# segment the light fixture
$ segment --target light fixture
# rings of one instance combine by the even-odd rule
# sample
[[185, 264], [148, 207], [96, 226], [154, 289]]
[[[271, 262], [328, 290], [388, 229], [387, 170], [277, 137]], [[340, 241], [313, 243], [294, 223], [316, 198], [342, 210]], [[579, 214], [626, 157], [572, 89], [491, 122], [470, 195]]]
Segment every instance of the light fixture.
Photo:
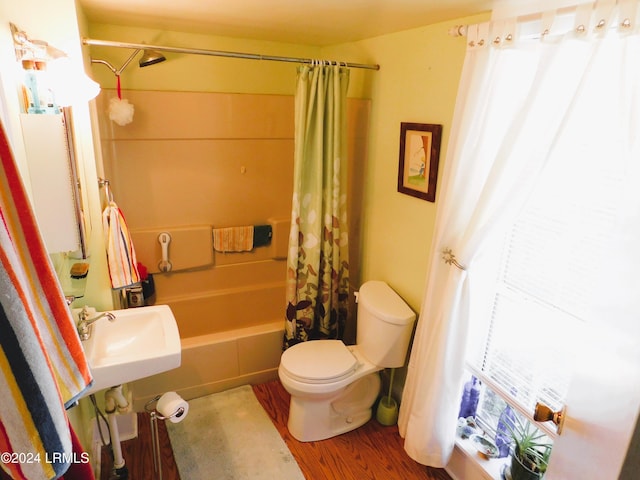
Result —
[[[17, 60], [21, 62], [24, 68], [33, 68], [31, 63], [39, 70], [46, 73], [33, 78], [32, 85], [25, 88], [51, 90], [57, 107], [66, 107], [81, 102], [87, 102], [97, 96], [101, 90], [99, 84], [86, 75], [84, 71], [76, 66], [65, 52], [50, 45], [46, 41], [30, 39], [26, 33], [11, 22], [10, 27], [14, 42], [14, 47]], [[34, 113], [49, 113], [47, 109], [42, 110], [36, 107]], [[47, 85], [37, 85], [38, 81]], [[33, 95], [38, 98], [38, 93]]]
[[96, 97], [100, 92], [100, 85], [89, 77], [83, 72], [78, 73], [73, 67], [72, 63], [69, 57], [65, 56], [48, 62], [48, 67], [49, 85], [54, 94], [55, 100], [58, 106], [63, 107], [70, 106], [78, 102], [87, 102]]

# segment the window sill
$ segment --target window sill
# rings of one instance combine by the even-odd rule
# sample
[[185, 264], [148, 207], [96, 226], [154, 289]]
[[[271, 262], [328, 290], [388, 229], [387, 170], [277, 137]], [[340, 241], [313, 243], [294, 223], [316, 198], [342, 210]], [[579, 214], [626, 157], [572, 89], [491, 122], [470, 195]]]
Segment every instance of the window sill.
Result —
[[446, 468], [446, 470], [453, 479], [458, 480], [499, 480], [502, 478], [500, 473], [503, 465], [509, 462], [509, 458], [485, 459], [481, 457], [469, 439], [464, 439], [457, 437], [456, 444], [450, 461]]

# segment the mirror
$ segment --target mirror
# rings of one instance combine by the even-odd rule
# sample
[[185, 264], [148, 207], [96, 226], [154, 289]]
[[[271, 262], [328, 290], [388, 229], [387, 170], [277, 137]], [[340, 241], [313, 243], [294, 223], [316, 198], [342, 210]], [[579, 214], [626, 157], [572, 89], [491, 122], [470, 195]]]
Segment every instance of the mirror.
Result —
[[81, 184], [75, 157], [70, 108], [66, 107], [60, 114], [21, 114], [20, 118], [25, 148], [32, 202], [35, 215], [49, 253], [72, 252], [75, 257], [87, 259], [86, 229], [81, 197]]
[[75, 151], [75, 143], [73, 135], [72, 114], [71, 107], [63, 107], [63, 114], [65, 121], [66, 136], [67, 140], [70, 170], [72, 181], [72, 190], [74, 205], [74, 210], [76, 221], [76, 226], [79, 237], [79, 250], [80, 258], [84, 259], [88, 259], [88, 247], [87, 224], [82, 198], [82, 184], [79, 173], [79, 167]]

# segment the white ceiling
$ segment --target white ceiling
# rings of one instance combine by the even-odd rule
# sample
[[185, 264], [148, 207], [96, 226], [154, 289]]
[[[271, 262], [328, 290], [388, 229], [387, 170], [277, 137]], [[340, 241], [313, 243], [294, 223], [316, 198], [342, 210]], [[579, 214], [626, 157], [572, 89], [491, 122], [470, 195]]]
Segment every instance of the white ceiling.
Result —
[[483, 12], [491, 9], [492, 0], [178, 0], [78, 0], [90, 22], [199, 33], [310, 45], [325, 46], [364, 39]]

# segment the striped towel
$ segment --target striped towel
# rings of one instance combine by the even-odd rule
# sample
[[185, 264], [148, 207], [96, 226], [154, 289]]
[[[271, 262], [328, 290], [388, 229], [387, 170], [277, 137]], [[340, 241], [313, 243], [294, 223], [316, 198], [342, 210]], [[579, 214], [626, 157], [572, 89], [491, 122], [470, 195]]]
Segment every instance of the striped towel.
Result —
[[105, 238], [105, 243], [107, 250], [108, 267], [112, 288], [117, 289], [123, 288], [131, 285], [140, 282], [140, 277], [137, 268], [137, 259], [133, 243], [123, 214], [115, 202], [112, 199], [104, 210], [102, 215]]
[[219, 228], [213, 229], [213, 234], [214, 250], [221, 252], [234, 252], [251, 251], [253, 248], [254, 226], [242, 226], [240, 227], [235, 227]]
[[92, 381], [90, 371], [70, 312], [41, 237], [4, 130], [4, 126], [0, 125], [0, 396], [2, 403], [0, 410], [0, 452], [12, 452], [39, 456], [40, 462], [0, 463], [2, 470], [12, 478], [34, 480], [58, 478], [68, 470], [73, 452], [72, 433], [65, 410], [86, 388]]

